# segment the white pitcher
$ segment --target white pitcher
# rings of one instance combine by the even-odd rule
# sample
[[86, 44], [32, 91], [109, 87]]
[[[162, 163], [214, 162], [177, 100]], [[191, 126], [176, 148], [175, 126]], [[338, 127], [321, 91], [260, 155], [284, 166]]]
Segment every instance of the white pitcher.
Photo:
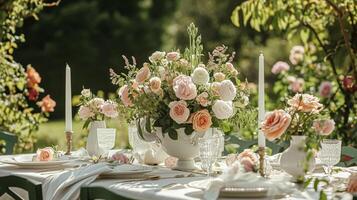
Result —
[[97, 129], [100, 128], [106, 128], [106, 124], [105, 121], [94, 121], [90, 123], [89, 133], [87, 139], [86, 149], [89, 155], [92, 156], [99, 156], [103, 154], [105, 152], [104, 149], [100, 148], [98, 144]]

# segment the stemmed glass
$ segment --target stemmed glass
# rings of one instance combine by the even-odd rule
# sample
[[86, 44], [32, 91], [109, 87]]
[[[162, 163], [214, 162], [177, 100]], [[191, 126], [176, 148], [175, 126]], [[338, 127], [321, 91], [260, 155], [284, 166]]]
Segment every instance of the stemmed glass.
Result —
[[212, 166], [215, 162], [218, 156], [218, 153], [217, 153], [220, 149], [220, 137], [211, 137], [207, 138], [199, 138], [198, 142], [199, 148], [199, 154], [201, 161], [202, 168], [206, 170], [207, 171], [207, 175], [208, 177], [211, 175], [212, 171]]
[[340, 140], [330, 139], [324, 139], [321, 143], [321, 149], [319, 153], [319, 157], [322, 163], [326, 165], [327, 167], [325, 172], [327, 173], [325, 174], [331, 175], [332, 173], [332, 167], [340, 162], [341, 152], [341, 142]]

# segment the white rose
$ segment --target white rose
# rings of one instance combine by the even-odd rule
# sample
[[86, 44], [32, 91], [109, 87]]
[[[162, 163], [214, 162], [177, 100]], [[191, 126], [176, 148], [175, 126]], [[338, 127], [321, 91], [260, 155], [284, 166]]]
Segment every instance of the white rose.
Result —
[[246, 107], [249, 103], [249, 97], [244, 95], [243, 95], [241, 99], [239, 101], [235, 102], [235, 105], [238, 107], [242, 108]]
[[152, 62], [156, 62], [162, 60], [165, 56], [165, 52], [155, 51], [149, 58], [150, 61]]
[[213, 113], [215, 114], [216, 118], [221, 119], [226, 119], [230, 118], [233, 114], [233, 110], [232, 103], [231, 101], [227, 101], [217, 100], [212, 107]]
[[195, 84], [202, 85], [207, 84], [209, 80], [209, 74], [206, 69], [205, 69], [201, 67], [198, 67], [193, 71], [192, 76], [193, 81]]
[[219, 93], [220, 98], [225, 101], [231, 101], [235, 98], [236, 94], [236, 89], [232, 81], [228, 80], [225, 80], [221, 82], [220, 86], [218, 91]]
[[90, 89], [84, 89], [81, 91], [81, 95], [85, 97], [90, 97], [91, 93]]
[[101, 98], [95, 98], [91, 100], [90, 99], [89, 104], [90, 108], [92, 108], [92, 110], [96, 110], [100, 108], [104, 103], [104, 100]]

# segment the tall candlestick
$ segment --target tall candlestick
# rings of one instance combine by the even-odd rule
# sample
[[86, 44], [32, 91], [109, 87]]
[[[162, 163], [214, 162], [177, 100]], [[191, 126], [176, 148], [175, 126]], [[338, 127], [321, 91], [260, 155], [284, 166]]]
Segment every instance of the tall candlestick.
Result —
[[264, 95], [265, 97], [264, 88], [264, 84], [265, 86], [264, 79], [264, 56], [262, 52], [261, 52], [259, 56], [259, 75], [258, 92], [259, 96], [258, 97], [258, 125], [259, 129], [258, 140], [258, 146], [261, 147], [265, 147], [266, 145], [265, 137], [263, 133], [260, 129], [260, 125], [263, 120], [264, 120], [265, 116], [265, 108]]
[[73, 135], [72, 126], [72, 105], [71, 101], [72, 97], [71, 92], [71, 70], [69, 66], [67, 64], [66, 66], [66, 71], [65, 90], [65, 131], [66, 135], [67, 147], [66, 155], [70, 155], [71, 154], [72, 144], [72, 133]]
[[72, 132], [72, 106], [71, 99], [72, 101], [71, 88], [71, 70], [69, 66], [67, 64], [66, 67], [66, 72], [65, 91], [65, 131], [68, 132]]

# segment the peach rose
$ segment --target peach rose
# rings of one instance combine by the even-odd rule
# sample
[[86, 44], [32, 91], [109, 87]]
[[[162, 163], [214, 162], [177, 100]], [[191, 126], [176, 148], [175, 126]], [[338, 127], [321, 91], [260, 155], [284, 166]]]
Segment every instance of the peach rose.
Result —
[[209, 105], [210, 103], [210, 101], [208, 99], [208, 93], [206, 92], [204, 92], [202, 93], [196, 97], [196, 101], [202, 106], [205, 107]]
[[127, 85], [123, 85], [119, 90], [119, 92], [118, 93], [122, 101], [125, 106], [129, 106], [129, 107], [133, 105], [133, 104], [129, 96], [129, 89]]
[[42, 112], [53, 112], [54, 110], [55, 105], [56, 107], [56, 103], [52, 98], [51, 100], [50, 95], [46, 95], [40, 102], [37, 102], [37, 104], [40, 108], [41, 107]]
[[35, 86], [41, 82], [41, 78], [37, 71], [30, 65], [29, 66], [28, 64], [26, 73], [27, 75], [27, 85], [30, 89], [31, 88]]
[[287, 103], [293, 108], [299, 110], [297, 111], [306, 112], [311, 112], [316, 113], [320, 111], [322, 109], [323, 105], [319, 103], [319, 98], [309, 94], [296, 94], [293, 98], [289, 99]]
[[192, 122], [193, 124], [193, 128], [196, 132], [200, 133], [204, 133], [206, 131], [210, 128], [212, 124], [212, 120], [211, 116], [208, 111], [207, 109], [203, 109], [205, 110], [201, 110], [193, 114]]
[[196, 86], [192, 81], [191, 77], [190, 76], [180, 75], [173, 80], [173, 88], [175, 92], [176, 97], [183, 100], [190, 100], [194, 99], [197, 95], [197, 90]]
[[214, 73], [214, 79], [219, 82], [223, 81], [225, 78], [225, 74], [224, 74], [220, 72], [216, 72], [218, 73]]
[[346, 190], [348, 192], [352, 193], [356, 193], [357, 191], [357, 174], [355, 173], [350, 175]]
[[51, 161], [53, 159], [54, 155], [54, 150], [50, 147], [45, 147], [47, 148], [39, 149], [37, 150], [36, 155], [36, 160], [39, 161]]
[[177, 52], [169, 52], [168, 54], [167, 52], [166, 59], [169, 61], [176, 61], [180, 58], [180, 54]]
[[241, 159], [240, 161], [241, 165], [243, 165], [244, 170], [246, 171], [244, 172], [250, 172], [254, 171], [255, 167], [255, 165], [254, 161], [252, 161], [249, 157], [245, 157]]
[[152, 92], [157, 93], [160, 91], [161, 87], [161, 81], [159, 77], [152, 77], [149, 81], [149, 86]]
[[250, 149], [246, 149], [238, 155], [238, 159], [240, 160], [244, 158], [244, 157], [248, 157], [249, 158], [255, 163], [259, 162], [258, 161], [258, 159], [255, 153]]
[[286, 130], [289, 126], [291, 121], [291, 116], [283, 110], [275, 110], [275, 111], [267, 113], [267, 114], [264, 121], [263, 121], [261, 125], [261, 129], [264, 133], [267, 139], [271, 141], [275, 139], [280, 137]]
[[182, 101], [174, 101], [169, 104], [170, 110], [169, 114], [171, 118], [179, 124], [186, 122], [190, 114], [190, 110], [187, 108], [187, 104], [185, 101], [181, 100]]
[[149, 68], [149, 64], [148, 63], [144, 63], [142, 68], [137, 72], [136, 77], [135, 79], [137, 83], [141, 84], [143, 83], [150, 77], [151, 73]]
[[335, 127], [335, 123], [334, 120], [328, 119], [330, 120], [317, 120], [313, 122], [313, 128], [318, 134], [326, 136], [331, 134]]

